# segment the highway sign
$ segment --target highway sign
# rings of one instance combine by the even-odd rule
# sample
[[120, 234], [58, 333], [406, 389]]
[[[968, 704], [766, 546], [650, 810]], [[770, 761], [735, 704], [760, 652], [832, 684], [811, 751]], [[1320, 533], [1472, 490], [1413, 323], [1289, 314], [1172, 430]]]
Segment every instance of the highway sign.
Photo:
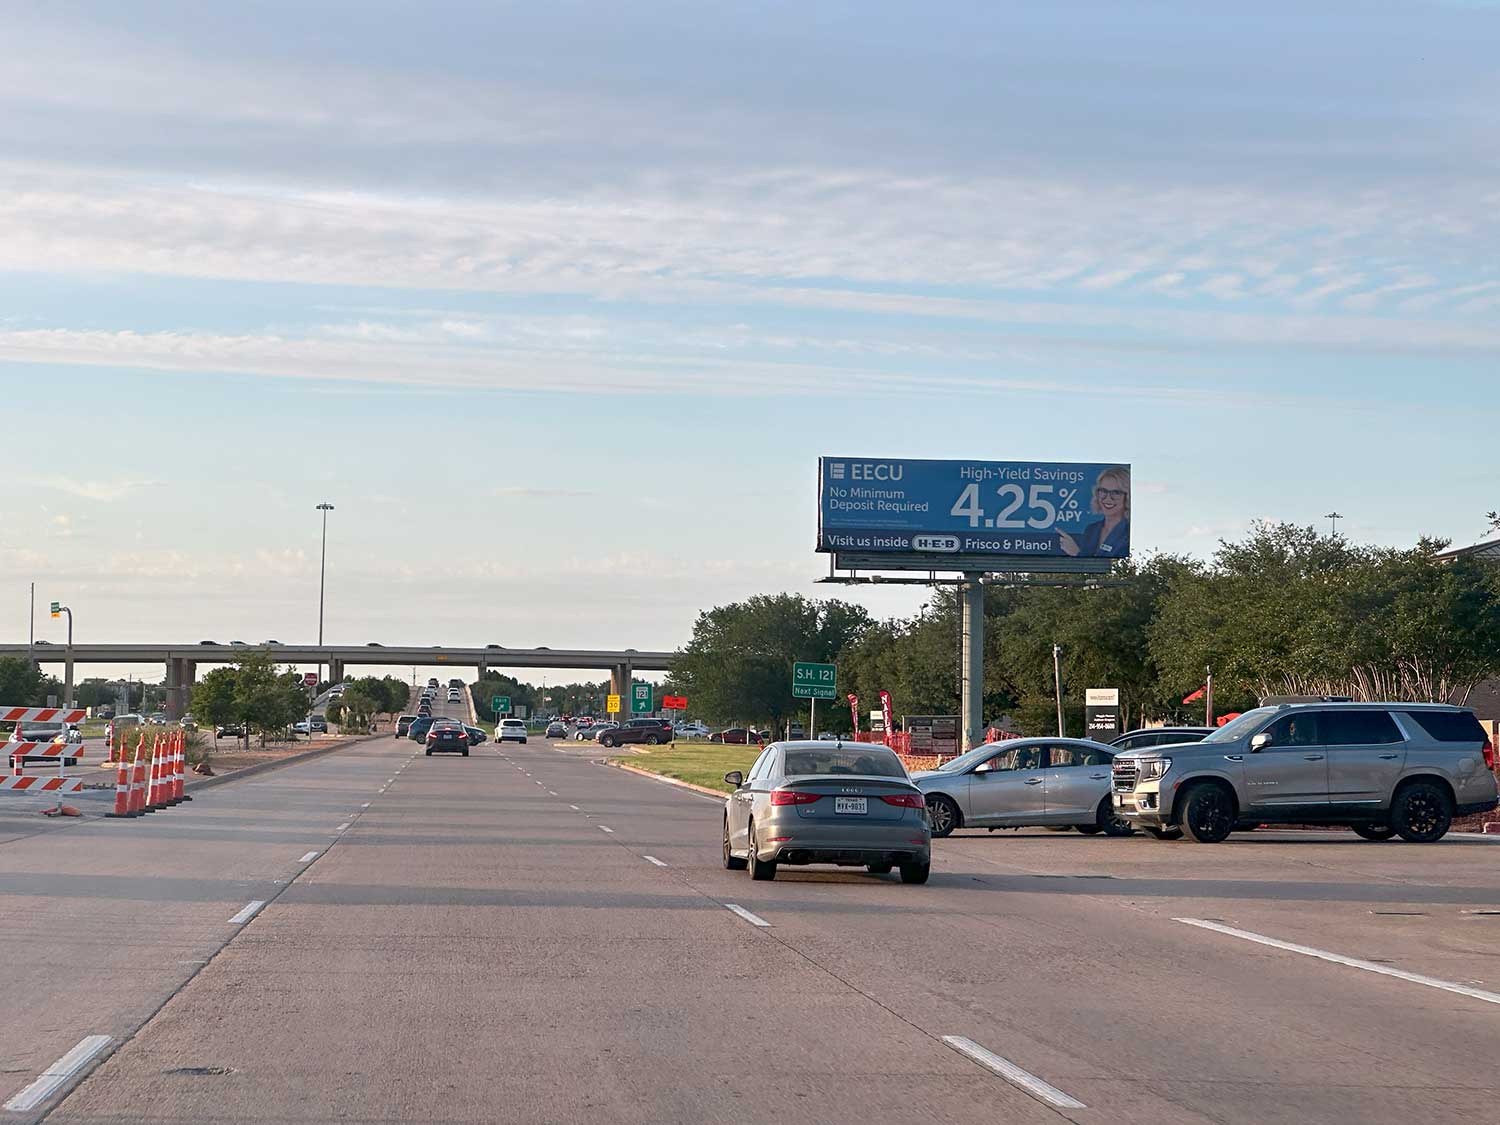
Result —
[[616, 694], [609, 694], [606, 700], [606, 712], [610, 714], [618, 714], [621, 710], [621, 697]]
[[55, 601], [50, 603], [50, 614], [52, 617], [56, 617], [60, 616], [61, 610], [61, 603]]
[[654, 709], [654, 689], [651, 683], [632, 683], [632, 713], [642, 714], [648, 713]]
[[666, 710], [674, 710], [685, 711], [688, 706], [688, 702], [687, 697], [676, 695], [663, 695], [661, 702], [662, 708]]
[[792, 695], [796, 698], [831, 700], [837, 698], [836, 679], [836, 669], [834, 665], [799, 661], [794, 663]]
[[494, 696], [492, 700], [492, 712], [496, 714], [509, 714], [511, 711], [511, 701], [509, 696]]

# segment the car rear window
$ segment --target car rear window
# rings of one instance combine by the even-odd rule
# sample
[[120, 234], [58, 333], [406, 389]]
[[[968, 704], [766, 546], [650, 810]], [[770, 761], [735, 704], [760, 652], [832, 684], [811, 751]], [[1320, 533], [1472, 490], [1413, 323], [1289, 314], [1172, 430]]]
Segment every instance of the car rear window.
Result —
[[845, 774], [905, 778], [907, 773], [895, 754], [885, 749], [819, 748], [786, 750], [784, 772], [787, 776]]
[[1403, 713], [1403, 717], [1411, 720], [1436, 741], [1448, 743], [1483, 743], [1487, 737], [1483, 728], [1473, 713], [1469, 711], [1437, 711], [1416, 710]]

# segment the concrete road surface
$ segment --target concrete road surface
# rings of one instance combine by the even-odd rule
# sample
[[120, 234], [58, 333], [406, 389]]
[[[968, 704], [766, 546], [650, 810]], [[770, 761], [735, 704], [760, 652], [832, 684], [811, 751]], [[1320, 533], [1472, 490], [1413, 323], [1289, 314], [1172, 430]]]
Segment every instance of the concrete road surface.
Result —
[[1500, 1093], [1490, 1060], [1500, 1055], [1500, 915], [1500, 850], [1459, 838], [1428, 847], [1357, 842], [1351, 835], [1254, 832], [1217, 847], [1048, 833], [967, 833], [937, 843], [930, 885], [827, 869], [783, 869], [772, 884], [720, 867], [720, 802], [595, 763], [596, 748], [541, 740], [428, 759], [413, 742], [383, 738], [214, 790], [143, 823], [98, 820], [0, 842], [0, 935], [13, 955], [0, 1036], [0, 1098], [13, 1098], [74, 1047], [110, 1039], [46, 1100], [12, 1121], [558, 1121], [1451, 1121], [1488, 1119]]

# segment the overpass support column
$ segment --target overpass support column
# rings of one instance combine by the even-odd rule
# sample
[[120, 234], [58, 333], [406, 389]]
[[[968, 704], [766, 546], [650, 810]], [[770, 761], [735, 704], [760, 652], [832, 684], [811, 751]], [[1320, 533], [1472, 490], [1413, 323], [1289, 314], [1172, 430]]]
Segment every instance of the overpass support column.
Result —
[[961, 667], [962, 671], [960, 753], [982, 744], [984, 736], [983, 696], [984, 668], [984, 622], [985, 592], [980, 573], [968, 573], [962, 588], [961, 615], [962, 637]]
[[488, 673], [488, 666], [486, 662], [481, 660], [477, 667], [477, 679], [482, 680], [486, 678]]
[[623, 722], [632, 716], [633, 680], [633, 666], [627, 662], [621, 666], [622, 690], [622, 704], [621, 721]]
[[343, 661], [331, 658], [329, 664], [329, 683], [342, 683], [344, 679], [344, 666]]
[[621, 696], [622, 712], [623, 716], [623, 708], [626, 704], [628, 693], [625, 676], [626, 672], [624, 665], [616, 665], [611, 669], [610, 676], [609, 694]]
[[186, 662], [180, 658], [169, 658], [166, 663], [166, 712], [169, 719], [176, 720], [181, 718], [185, 710], [184, 674]]

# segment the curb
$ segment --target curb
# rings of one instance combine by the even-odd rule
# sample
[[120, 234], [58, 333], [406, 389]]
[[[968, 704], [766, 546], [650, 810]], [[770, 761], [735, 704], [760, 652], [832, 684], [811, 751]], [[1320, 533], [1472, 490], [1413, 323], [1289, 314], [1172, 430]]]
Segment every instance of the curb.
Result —
[[381, 737], [374, 735], [357, 738], [346, 742], [342, 741], [330, 746], [321, 747], [288, 757], [241, 768], [228, 773], [186, 782], [184, 788], [185, 792], [209, 788], [321, 757], [339, 750]]
[[721, 800], [725, 799], [729, 794], [721, 790], [715, 790], [618, 762], [606, 760], [601, 760], [605, 765], [638, 775], [652, 780], [668, 784]]

